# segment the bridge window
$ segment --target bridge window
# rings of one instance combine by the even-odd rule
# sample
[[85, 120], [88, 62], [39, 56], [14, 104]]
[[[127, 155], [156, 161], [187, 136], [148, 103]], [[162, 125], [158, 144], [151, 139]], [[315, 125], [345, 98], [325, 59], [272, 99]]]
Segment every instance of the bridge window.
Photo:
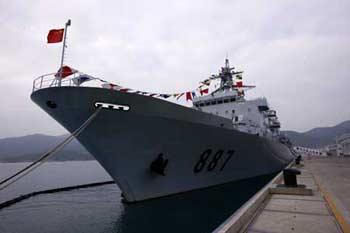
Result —
[[258, 106], [258, 108], [260, 112], [269, 110], [269, 107], [265, 105], [263, 106]]

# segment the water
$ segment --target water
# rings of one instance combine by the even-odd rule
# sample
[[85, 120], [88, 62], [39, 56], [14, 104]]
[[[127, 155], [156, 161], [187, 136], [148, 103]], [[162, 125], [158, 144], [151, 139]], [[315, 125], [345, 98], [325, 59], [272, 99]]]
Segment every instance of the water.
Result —
[[[0, 210], [0, 233], [41, 232], [53, 233], [66, 232], [76, 232], [99, 233], [105, 232], [122, 233], [145, 232], [211, 232], [224, 221], [274, 176], [270, 175], [220, 186], [214, 188], [199, 190], [134, 204], [122, 204], [121, 199], [121, 192], [115, 184], [51, 194], [40, 195], [26, 200], [4, 209]], [[109, 176], [96, 161], [85, 161], [83, 162], [50, 162], [37, 169], [34, 173], [4, 191], [0, 191], [0, 202], [21, 194], [34, 191], [65, 186], [111, 180]], [[0, 164], [0, 180], [12, 172], [26, 164]]]
[[[83, 184], [95, 182], [106, 181], [113, 180], [96, 161], [73, 161], [71, 162], [52, 162], [46, 163], [28, 175], [17, 181], [17, 182], [5, 189], [0, 191], [0, 202], [13, 198], [14, 195], [18, 196], [19, 195], [41, 190], [56, 188], [67, 186]], [[30, 163], [0, 163], [0, 180], [1, 180], [28, 165]]]

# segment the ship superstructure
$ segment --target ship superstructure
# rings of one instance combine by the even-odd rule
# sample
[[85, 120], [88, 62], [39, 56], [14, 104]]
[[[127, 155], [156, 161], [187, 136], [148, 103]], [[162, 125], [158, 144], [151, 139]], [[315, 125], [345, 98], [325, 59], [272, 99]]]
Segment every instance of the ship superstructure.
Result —
[[221, 71], [218, 75], [214, 75], [209, 79], [221, 79], [220, 87], [209, 95], [195, 97], [193, 100], [193, 107], [198, 110], [226, 118], [231, 120], [234, 128], [242, 132], [273, 138], [278, 138], [280, 135], [279, 129], [280, 127], [280, 123], [277, 118], [276, 111], [269, 108], [266, 98], [259, 98], [251, 100], [245, 100], [245, 90], [254, 88], [255, 86], [242, 85], [242, 72], [235, 72], [233, 67], [229, 67], [229, 60], [226, 58], [225, 67], [221, 67]]

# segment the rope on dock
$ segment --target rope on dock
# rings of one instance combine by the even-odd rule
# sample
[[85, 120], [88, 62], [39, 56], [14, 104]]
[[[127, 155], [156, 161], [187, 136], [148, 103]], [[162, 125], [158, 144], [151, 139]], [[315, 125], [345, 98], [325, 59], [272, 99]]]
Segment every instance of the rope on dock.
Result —
[[22, 201], [30, 198], [31, 197], [43, 194], [48, 194], [60, 192], [73, 190], [76, 189], [87, 188], [116, 183], [113, 181], [106, 181], [104, 182], [98, 182], [80, 185], [70, 186], [52, 189], [37, 191], [19, 196], [10, 200], [0, 203], [0, 210]]
[[12, 184], [32, 171], [44, 163], [48, 158], [52, 156], [57, 152], [59, 151], [76, 137], [89, 125], [102, 109], [100, 106], [83, 124], [72, 133], [64, 140], [52, 149], [47, 152], [37, 160], [32, 163], [14, 174], [5, 179], [1, 181], [0, 180], [0, 190], [2, 190]]

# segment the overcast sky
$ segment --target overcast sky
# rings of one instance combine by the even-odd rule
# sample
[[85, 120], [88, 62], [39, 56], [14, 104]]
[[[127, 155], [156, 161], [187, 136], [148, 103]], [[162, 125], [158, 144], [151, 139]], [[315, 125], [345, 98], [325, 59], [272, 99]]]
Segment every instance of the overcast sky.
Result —
[[0, 107], [0, 137], [9, 137], [37, 133], [56, 135], [66, 133], [64, 129], [30, 100], [33, 79], [42, 74], [54, 72], [59, 68], [61, 44], [46, 44], [47, 33], [50, 29], [63, 27], [68, 18], [73, 21], [68, 33], [68, 45], [66, 64], [84, 72], [133, 89], [164, 93], [191, 90], [197, 87], [199, 81], [218, 71], [223, 64], [227, 53], [232, 65], [245, 71], [243, 78], [244, 83], [258, 86], [247, 94], [247, 98], [266, 96], [271, 107], [277, 109], [283, 130], [305, 131], [317, 126], [331, 126], [350, 119], [350, 73], [350, 1], [295, 0], [273, 1], [235, 1], [229, 0], [223, 1], [185, 0], [167, 1], [163, 0], [151, 1], [116, 0], [110, 1], [59, 1], [55, 0], [35, 1], [10, 1], [0, 0]]

